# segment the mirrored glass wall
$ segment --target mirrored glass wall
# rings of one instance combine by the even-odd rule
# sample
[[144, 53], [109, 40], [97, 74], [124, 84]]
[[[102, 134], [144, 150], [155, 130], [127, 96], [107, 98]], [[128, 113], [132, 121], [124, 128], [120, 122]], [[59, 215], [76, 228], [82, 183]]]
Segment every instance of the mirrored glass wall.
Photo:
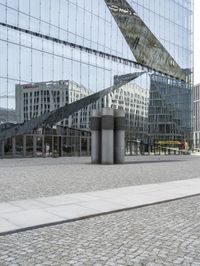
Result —
[[[17, 0], [0, 0], [0, 108], [8, 110], [4, 121], [9, 121], [9, 109], [16, 109], [15, 90], [17, 84], [28, 84], [32, 83], [65, 80], [73, 82], [90, 91], [95, 92], [112, 85], [115, 76], [134, 72], [143, 66], [137, 65], [135, 58], [116, 22], [104, 0]], [[193, 0], [128, 0], [128, 2], [138, 15], [179, 65], [183, 69], [193, 69], [193, 26], [192, 22], [193, 16]], [[117, 108], [119, 101], [123, 107], [123, 99], [126, 103], [123, 108], [134, 108], [134, 115], [145, 116], [138, 122], [132, 119], [133, 114], [128, 113], [130, 127], [136, 128], [139, 133], [142, 124], [142, 133], [149, 127], [142, 122], [154, 119], [153, 115], [148, 118], [148, 104], [154, 102], [148, 99], [150, 92], [150, 80], [149, 75], [145, 74], [132, 83], [141, 88], [139, 93], [130, 91], [130, 87], [114, 96], [116, 103], [113, 98], [112, 106]], [[184, 112], [189, 113], [191, 109], [190, 98], [190, 91], [192, 82], [173, 88], [162, 84], [159, 91], [162, 103], [166, 102], [171, 106], [175, 104], [180, 100], [186, 107], [179, 112], [180, 117], [184, 117]], [[160, 131], [169, 129], [160, 127]], [[150, 130], [156, 130], [154, 125]], [[188, 124], [183, 126], [188, 129]], [[138, 105], [142, 106], [140, 111]], [[153, 71], [146, 69], [151, 73]]]

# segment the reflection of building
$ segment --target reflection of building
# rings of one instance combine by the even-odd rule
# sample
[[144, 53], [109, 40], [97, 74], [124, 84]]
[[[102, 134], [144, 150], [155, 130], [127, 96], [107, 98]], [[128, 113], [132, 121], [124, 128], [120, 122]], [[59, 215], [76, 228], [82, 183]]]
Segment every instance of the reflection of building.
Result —
[[150, 96], [149, 113], [149, 132], [148, 132], [150, 139], [155, 141], [164, 140], [176, 140], [185, 139], [189, 140], [191, 132], [191, 85], [179, 80], [172, 78], [166, 77], [162, 77], [159, 75], [152, 75], [151, 78]]
[[0, 124], [2, 123], [6, 123], [4, 122], [9, 121], [11, 123], [16, 123], [17, 121], [16, 115], [14, 110], [7, 109], [3, 108], [0, 108]]
[[[0, 1], [0, 47], [1, 51], [0, 78], [0, 107], [15, 109], [15, 84], [39, 84], [50, 80], [54, 82], [58, 80], [73, 80], [79, 87], [83, 87], [90, 91], [96, 92], [113, 84], [114, 76], [132, 73], [137, 69], [142, 69], [152, 74], [159, 74], [163, 81], [155, 80], [148, 81], [147, 75], [143, 75], [135, 80], [134, 83], [147, 90], [150, 96], [149, 119], [150, 124], [148, 128], [144, 122], [142, 125], [142, 114], [134, 121], [135, 117], [130, 115], [130, 124], [134, 125], [133, 132], [144, 132], [150, 139], [163, 138], [189, 137], [191, 126], [191, 111], [190, 96], [192, 84], [190, 71], [193, 67], [193, 53], [192, 46], [193, 30], [192, 26], [193, 12], [193, 1], [189, 0], [178, 1], [174, 0], [147, 1], [141, 0], [101, 0], [95, 1], [91, 0], [83, 1], [66, 0], [54, 1], [50, 0], [40, 1]], [[55, 95], [55, 101], [44, 104], [42, 108], [36, 101], [35, 109], [22, 110], [25, 114], [25, 120], [63, 105], [66, 102]], [[77, 125], [78, 117], [73, 116], [72, 127]], [[108, 106], [109, 101], [104, 100], [100, 105]], [[20, 122], [24, 120], [20, 113]]]
[[[72, 81], [67, 80], [65, 81], [61, 81], [34, 83], [22, 85], [16, 85], [16, 112], [18, 119], [18, 123], [22, 123], [31, 119], [59, 108], [65, 105], [78, 100], [91, 94], [92, 92]], [[61, 121], [61, 124], [69, 127], [80, 128], [85, 128], [85, 124], [89, 124], [89, 119], [88, 110], [80, 110], [79, 112], [74, 114], [64, 121]], [[82, 123], [82, 126], [79, 124]]]
[[149, 90], [143, 88], [133, 83], [128, 83], [116, 91], [111, 95], [110, 100], [111, 104], [109, 104], [109, 107], [113, 107], [115, 109], [119, 109], [123, 108], [125, 110], [126, 118], [126, 127], [130, 137], [137, 139], [145, 139], [146, 132], [148, 131], [148, 122], [149, 100]]
[[193, 119], [193, 139], [194, 149], [199, 150], [200, 152], [200, 84], [199, 84], [195, 86], [194, 85], [193, 94]]
[[[16, 85], [16, 114], [18, 119], [18, 123], [22, 123], [63, 106], [70, 103], [92, 94], [93, 92], [78, 84], [72, 81], [66, 80], [68, 81], [60, 81], [36, 83], [21, 85]], [[99, 99], [96, 103], [81, 110], [63, 121], [59, 124], [72, 128], [85, 129], [89, 129], [89, 118], [91, 109], [96, 108], [100, 109], [106, 106], [113, 107], [114, 109], [123, 108], [126, 112], [126, 122], [128, 128], [137, 128], [133, 135], [142, 138], [140, 134], [144, 132], [143, 128], [147, 126], [149, 99], [149, 90], [144, 89], [133, 83], [128, 83], [110, 95], [109, 95], [103, 99]]]

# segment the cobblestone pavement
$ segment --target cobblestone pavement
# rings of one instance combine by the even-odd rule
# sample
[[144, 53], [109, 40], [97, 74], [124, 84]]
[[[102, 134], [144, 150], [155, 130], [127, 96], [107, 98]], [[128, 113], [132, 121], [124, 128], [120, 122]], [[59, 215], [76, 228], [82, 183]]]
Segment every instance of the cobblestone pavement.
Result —
[[40, 265], [75, 265], [96, 266], [105, 265], [109, 266], [148, 265], [156, 266], [163, 265], [183, 265], [187, 266], [191, 265], [195, 266], [200, 265], [200, 196], [194, 197], [146, 207], [83, 220], [39, 229], [0, 237], [0, 266], [23, 265], [23, 266]]
[[89, 157], [85, 158], [81, 157], [56, 158], [54, 159], [50, 158], [40, 159], [42, 158], [28, 159], [8, 159], [0, 160], [0, 201], [6, 201], [41, 197], [72, 193], [98, 190], [151, 183], [165, 182], [169, 181], [199, 177], [199, 166], [200, 156], [180, 156], [138, 156], [126, 158], [127, 163], [123, 165], [91, 165]]

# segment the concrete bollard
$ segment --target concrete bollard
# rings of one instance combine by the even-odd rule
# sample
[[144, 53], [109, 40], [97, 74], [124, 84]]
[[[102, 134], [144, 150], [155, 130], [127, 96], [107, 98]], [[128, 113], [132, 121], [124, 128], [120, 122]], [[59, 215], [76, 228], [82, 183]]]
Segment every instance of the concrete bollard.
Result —
[[101, 146], [101, 160], [102, 164], [113, 164], [114, 160], [114, 153], [113, 149], [114, 141], [114, 131], [113, 133], [114, 125], [114, 110], [111, 108], [103, 108], [102, 110], [101, 129], [102, 127]]
[[95, 164], [101, 163], [101, 118], [99, 110], [92, 110], [91, 121], [91, 162]]
[[123, 164], [125, 159], [125, 120], [125, 114], [124, 110], [119, 109], [114, 111], [114, 163], [119, 164]]

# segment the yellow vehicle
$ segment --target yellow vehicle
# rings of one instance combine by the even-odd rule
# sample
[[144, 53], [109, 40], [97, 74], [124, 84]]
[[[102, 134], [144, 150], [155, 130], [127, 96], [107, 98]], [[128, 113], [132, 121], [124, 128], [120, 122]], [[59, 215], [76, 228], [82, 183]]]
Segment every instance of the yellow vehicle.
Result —
[[159, 147], [172, 148], [178, 150], [183, 150], [187, 151], [189, 150], [189, 146], [187, 141], [185, 139], [183, 140], [159, 140], [155, 141], [155, 145], [158, 145]]

